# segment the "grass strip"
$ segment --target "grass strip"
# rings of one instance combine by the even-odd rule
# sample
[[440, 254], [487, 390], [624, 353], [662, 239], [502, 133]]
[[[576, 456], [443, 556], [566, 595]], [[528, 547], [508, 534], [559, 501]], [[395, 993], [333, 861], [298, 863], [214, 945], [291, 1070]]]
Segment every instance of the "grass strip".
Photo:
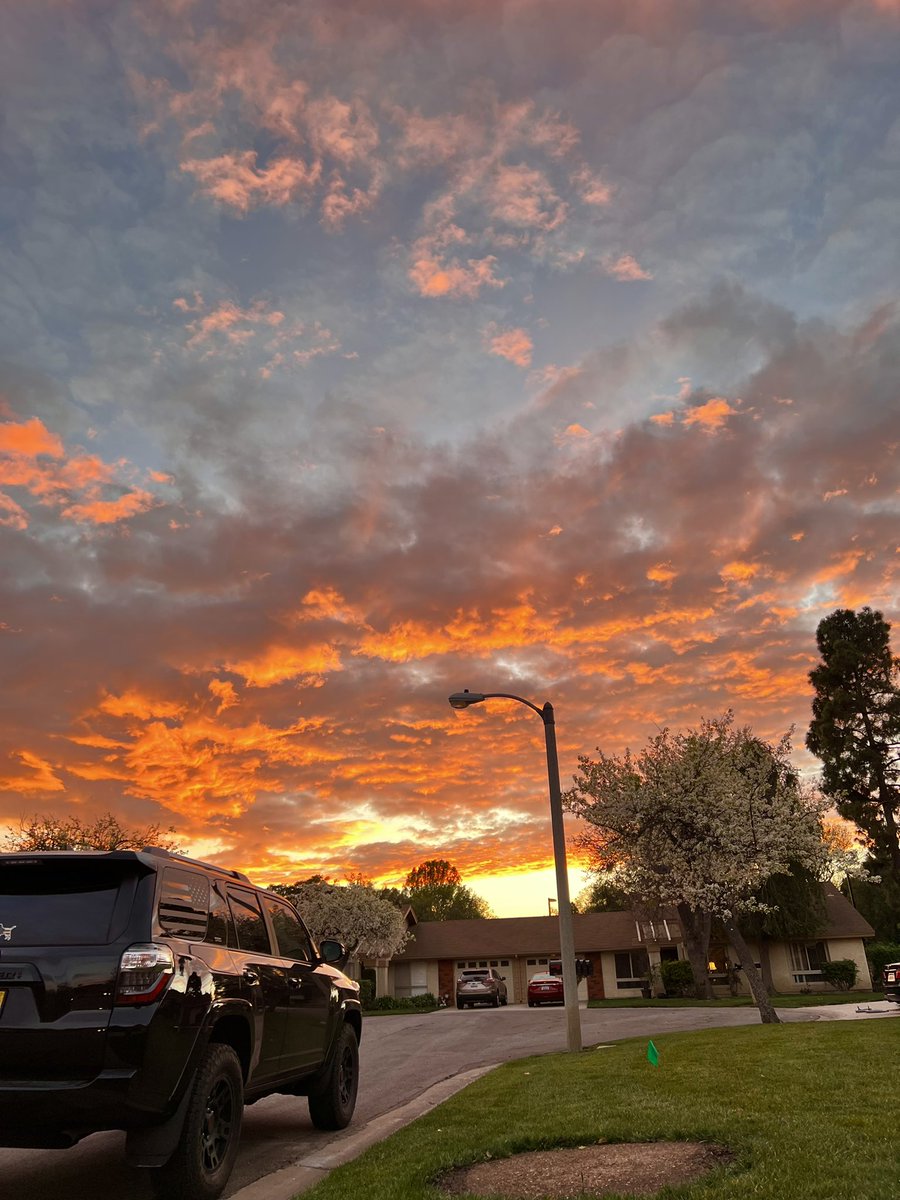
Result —
[[[692, 998], [676, 997], [645, 999], [637, 997], [610, 998], [588, 1001], [588, 1008], [671, 1008], [682, 1007], [705, 1008], [734, 1007], [756, 1007], [752, 997], [743, 995], [738, 997], [724, 996], [708, 1000], [699, 1000]], [[775, 995], [771, 998], [776, 1008], [792, 1008], [851, 1003], [863, 1006], [884, 1001], [884, 994], [880, 992], [833, 992], [829, 993]]]
[[900, 1143], [893, 1083], [898, 1059], [900, 1022], [882, 1021], [792, 1023], [652, 1036], [659, 1053], [659, 1067], [650, 1066], [646, 1057], [648, 1038], [630, 1039], [599, 1050], [533, 1057], [504, 1065], [330, 1176], [305, 1195], [313, 1200], [437, 1200], [442, 1195], [430, 1182], [445, 1169], [529, 1150], [593, 1144], [602, 1141], [700, 1140], [726, 1144], [737, 1154], [736, 1161], [688, 1187], [659, 1191], [658, 1196], [692, 1200], [893, 1200], [900, 1192]]

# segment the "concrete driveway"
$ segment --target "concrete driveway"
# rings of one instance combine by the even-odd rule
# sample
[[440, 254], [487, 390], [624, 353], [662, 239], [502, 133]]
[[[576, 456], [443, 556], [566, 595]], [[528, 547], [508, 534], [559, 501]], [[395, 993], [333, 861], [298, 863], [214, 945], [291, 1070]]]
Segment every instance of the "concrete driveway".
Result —
[[[361, 1085], [356, 1113], [351, 1128], [336, 1135], [318, 1133], [310, 1124], [305, 1099], [271, 1096], [246, 1110], [241, 1148], [226, 1196], [238, 1200], [286, 1200], [339, 1162], [346, 1161], [457, 1090], [486, 1069], [505, 1060], [566, 1049], [565, 1015], [563, 1009], [512, 1006], [498, 1009], [446, 1010], [418, 1016], [369, 1017], [365, 1022], [361, 1053]], [[152, 1200], [146, 1173], [127, 1168], [122, 1159], [124, 1134], [96, 1134], [68, 1151], [0, 1150], [4, 1193], [21, 1200], [47, 1200], [47, 1196], [62, 1195], [68, 1200], [95, 1200], [99, 1190], [123, 1200]], [[581, 1009], [585, 1046], [636, 1036], [659, 1038], [670, 1032], [754, 1024], [760, 1019], [754, 1008], [652, 1009]], [[785, 1021], [863, 1017], [852, 1003], [826, 1008], [783, 1010], [780, 1014]], [[884, 1017], [900, 1015], [900, 1005], [884, 1008]]]

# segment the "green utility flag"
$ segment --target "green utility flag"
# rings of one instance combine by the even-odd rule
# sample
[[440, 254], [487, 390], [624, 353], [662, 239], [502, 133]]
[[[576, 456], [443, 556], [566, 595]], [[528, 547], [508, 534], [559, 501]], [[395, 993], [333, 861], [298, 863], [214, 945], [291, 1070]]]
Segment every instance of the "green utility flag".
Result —
[[659, 1056], [658, 1051], [652, 1039], [648, 1044], [647, 1053], [647, 1060], [654, 1066], [659, 1066]]

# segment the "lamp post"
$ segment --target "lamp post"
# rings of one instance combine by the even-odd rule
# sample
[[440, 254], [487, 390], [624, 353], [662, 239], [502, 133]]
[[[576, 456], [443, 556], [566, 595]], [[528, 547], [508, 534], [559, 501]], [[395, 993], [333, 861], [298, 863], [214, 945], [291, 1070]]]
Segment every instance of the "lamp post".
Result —
[[463, 709], [487, 699], [499, 698], [513, 700], [525, 705], [540, 716], [544, 725], [548, 775], [551, 822], [557, 887], [557, 897], [567, 1033], [567, 1050], [579, 1052], [582, 1048], [580, 1016], [578, 1007], [574, 936], [569, 889], [553, 706], [548, 701], [540, 708], [530, 701], [519, 696], [505, 693], [473, 693], [467, 689], [449, 696], [449, 704], [455, 709]]

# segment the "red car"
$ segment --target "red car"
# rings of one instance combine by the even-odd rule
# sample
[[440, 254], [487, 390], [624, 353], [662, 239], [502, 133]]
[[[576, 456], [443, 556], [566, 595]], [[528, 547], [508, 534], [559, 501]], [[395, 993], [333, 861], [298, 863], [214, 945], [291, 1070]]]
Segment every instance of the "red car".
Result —
[[527, 1002], [529, 1007], [538, 1006], [544, 1004], [564, 1004], [563, 980], [558, 976], [547, 973], [538, 973], [529, 980], [527, 991]]

